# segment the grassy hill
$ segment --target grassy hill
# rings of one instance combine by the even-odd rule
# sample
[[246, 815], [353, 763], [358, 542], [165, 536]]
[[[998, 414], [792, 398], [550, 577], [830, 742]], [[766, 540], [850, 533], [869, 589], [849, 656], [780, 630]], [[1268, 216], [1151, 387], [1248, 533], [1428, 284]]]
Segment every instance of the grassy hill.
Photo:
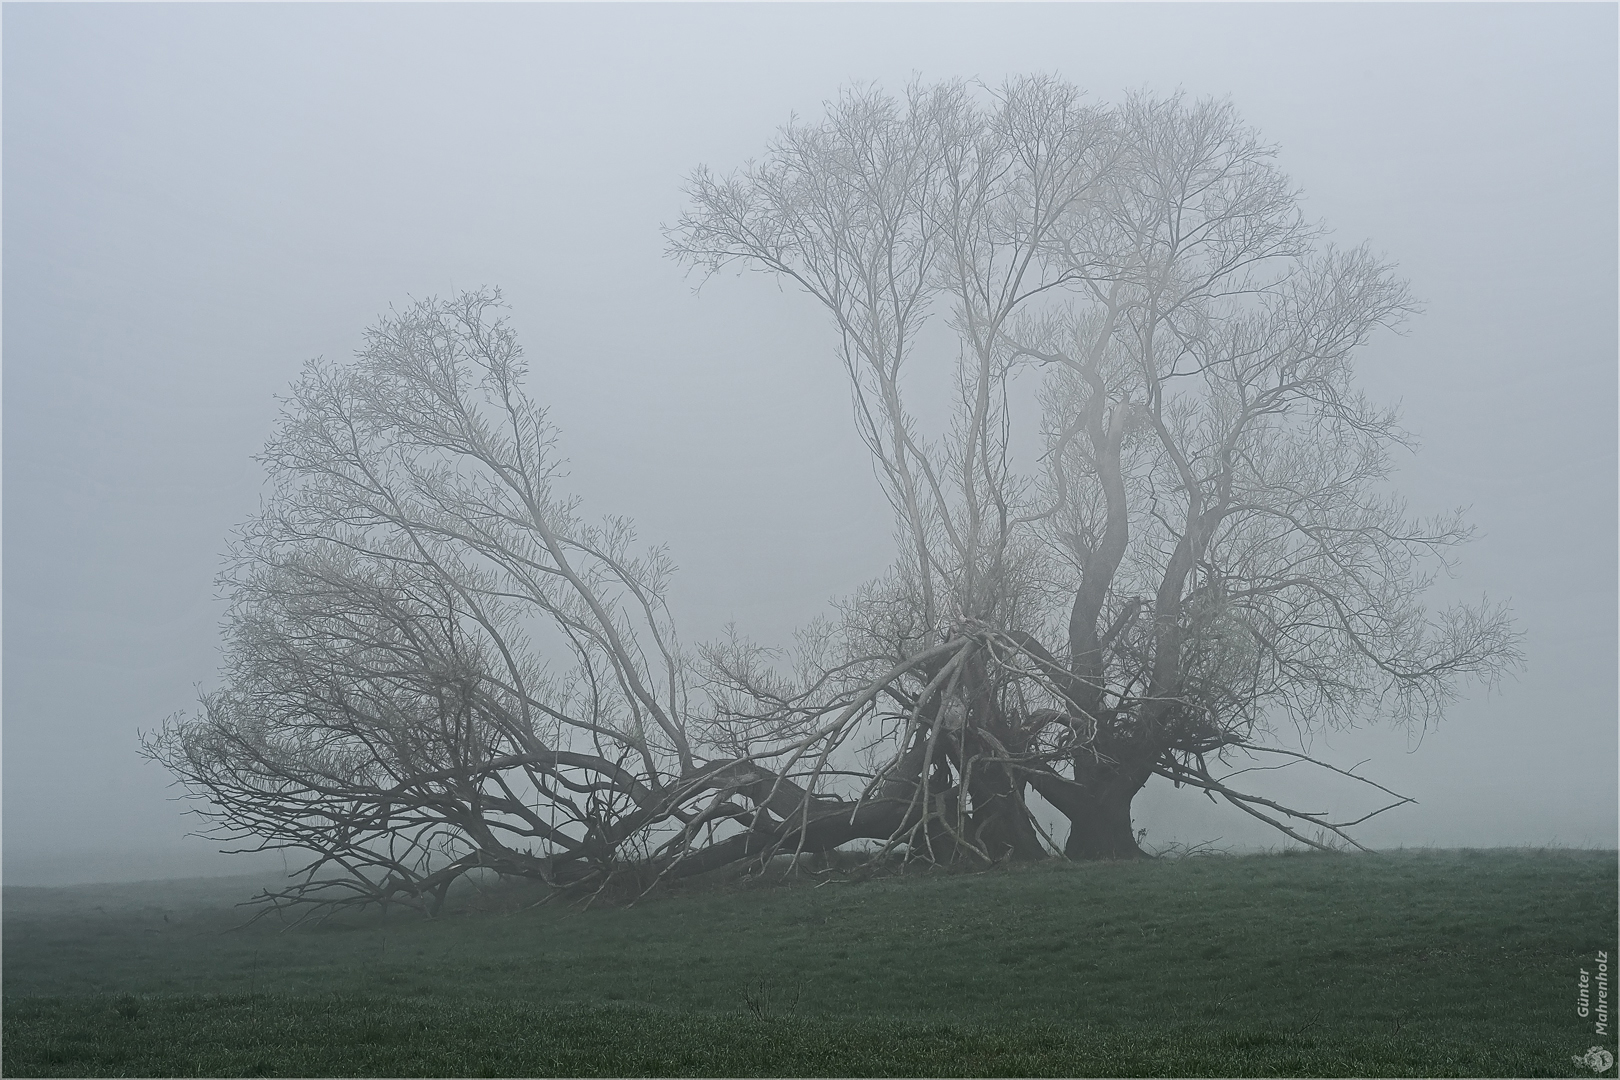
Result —
[[712, 887], [615, 907], [527, 906], [521, 889], [465, 895], [456, 913], [437, 919], [372, 912], [284, 931], [268, 919], [243, 929], [231, 904], [252, 892], [245, 880], [4, 891], [3, 1066], [6, 1075], [133, 1075], [1592, 1075], [1571, 1058], [1602, 1042], [1574, 1011], [1578, 972], [1616, 944], [1615, 852], [1497, 850], [1223, 857], [851, 879], [840, 876]]

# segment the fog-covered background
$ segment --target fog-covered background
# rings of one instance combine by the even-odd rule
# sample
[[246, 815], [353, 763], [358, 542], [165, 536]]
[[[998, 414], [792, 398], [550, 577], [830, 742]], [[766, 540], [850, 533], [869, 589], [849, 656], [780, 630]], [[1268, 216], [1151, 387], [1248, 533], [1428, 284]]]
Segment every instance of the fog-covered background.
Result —
[[[688, 642], [715, 636], [726, 622], [773, 643], [888, 563], [891, 522], [854, 429], [828, 322], [810, 301], [759, 276], [715, 279], [699, 295], [662, 253], [661, 227], [681, 212], [681, 178], [701, 162], [725, 170], [760, 152], [776, 127], [860, 79], [900, 92], [906, 80], [1054, 71], [1106, 101], [1133, 87], [1231, 97], [1344, 243], [1369, 240], [1408, 275], [1427, 309], [1404, 337], [1381, 337], [1361, 360], [1365, 387], [1402, 407], [1424, 444], [1399, 475], [1415, 510], [1470, 505], [1481, 535], [1434, 597], [1510, 597], [1526, 639], [1528, 671], [1493, 695], [1471, 693], [1423, 740], [1379, 730], [1318, 740], [1314, 749], [1419, 799], [1362, 830], [1372, 845], [1616, 844], [1616, 9], [1611, 5], [88, 6], [6, 5], [3, 14], [4, 554], [4, 879], [16, 885], [242, 869], [193, 838], [161, 770], [136, 758], [136, 738], [213, 683], [220, 604], [212, 582], [229, 529], [258, 505], [257, 449], [272, 427], [275, 398], [310, 356], [345, 357], [388, 304], [485, 284], [501, 285], [534, 366], [530, 385], [552, 408], [587, 512], [629, 514], [680, 566], [672, 604]], [[1206, 840], [1237, 848], [1280, 841], [1226, 808], [1156, 780], [1136, 802], [1147, 846]]]

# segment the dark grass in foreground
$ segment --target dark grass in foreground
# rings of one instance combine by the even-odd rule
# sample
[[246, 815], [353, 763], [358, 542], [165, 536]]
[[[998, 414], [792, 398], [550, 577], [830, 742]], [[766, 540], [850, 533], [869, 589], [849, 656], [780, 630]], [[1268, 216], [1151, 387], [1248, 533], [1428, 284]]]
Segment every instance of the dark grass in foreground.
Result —
[[1478, 1024], [1385, 1024], [1361, 1034], [1255, 1022], [1223, 1025], [1170, 1022], [1133, 1028], [1090, 1029], [1046, 1018], [997, 1023], [790, 1015], [761, 1020], [734, 1014], [675, 1013], [614, 1006], [545, 1007], [534, 1003], [432, 998], [239, 996], [184, 995], [140, 1000], [31, 998], [7, 1005], [6, 1075], [572, 1075], [807, 1075], [998, 1076], [1347, 1075], [1528, 1076], [1568, 1073], [1568, 1067], [1538, 1051], [1529, 1029], [1498, 1033], [1482, 1044]]
[[901, 1074], [922, 1075], [1591, 1075], [1571, 1060], [1599, 1040], [1574, 1011], [1576, 977], [1599, 949], [1615, 949], [1615, 853], [1495, 851], [1193, 859], [1176, 862], [1044, 866], [975, 875], [930, 875], [697, 891], [622, 908], [514, 910], [521, 893], [497, 891], [440, 920], [370, 914], [280, 933], [270, 921], [222, 934], [242, 917], [219, 903], [220, 884], [5, 891], [3, 1065], [6, 1075], [595, 1075]]

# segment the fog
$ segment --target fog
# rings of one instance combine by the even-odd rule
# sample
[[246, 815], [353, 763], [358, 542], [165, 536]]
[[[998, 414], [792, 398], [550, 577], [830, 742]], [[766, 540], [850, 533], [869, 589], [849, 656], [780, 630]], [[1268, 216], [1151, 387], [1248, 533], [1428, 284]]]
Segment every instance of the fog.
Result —
[[[137, 757], [137, 737], [214, 685], [222, 604], [213, 583], [231, 527], [257, 508], [262, 474], [252, 460], [276, 417], [276, 397], [311, 356], [346, 357], [388, 305], [486, 284], [500, 286], [532, 362], [531, 389], [549, 405], [586, 512], [627, 514], [680, 565], [671, 604], [688, 642], [716, 636], [727, 622], [774, 643], [888, 565], [891, 518], [855, 430], [828, 320], [812, 302], [759, 276], [718, 277], [699, 291], [664, 254], [660, 227], [680, 214], [682, 178], [702, 162], [724, 171], [760, 153], [774, 130], [858, 80], [899, 92], [907, 80], [1054, 72], [1108, 102], [1132, 87], [1230, 97], [1344, 244], [1366, 240], [1401, 266], [1425, 308], [1403, 334], [1378, 337], [1359, 361], [1366, 390], [1400, 406], [1422, 447], [1401, 460], [1399, 486], [1418, 512], [1467, 506], [1480, 534], [1432, 599], [1509, 599], [1525, 637], [1526, 671], [1491, 694], [1473, 687], [1426, 736], [1378, 728], [1317, 739], [1312, 749], [1419, 800], [1370, 822], [1359, 834], [1371, 846], [1615, 845], [1617, 832], [1616, 11], [1612, 5], [93, 6], [11, 5], [3, 9], [4, 536], [3, 875], [13, 885], [144, 878], [262, 868], [212, 853], [159, 768]], [[1209, 841], [1237, 850], [1281, 841], [1237, 812], [1155, 780], [1135, 803], [1148, 846]]]

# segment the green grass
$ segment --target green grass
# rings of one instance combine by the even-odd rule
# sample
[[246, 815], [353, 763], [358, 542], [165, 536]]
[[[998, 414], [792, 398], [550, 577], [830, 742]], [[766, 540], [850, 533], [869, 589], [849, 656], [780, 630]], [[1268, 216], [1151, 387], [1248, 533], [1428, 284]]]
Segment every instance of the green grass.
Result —
[[521, 907], [519, 889], [463, 897], [459, 912], [437, 920], [369, 912], [282, 932], [269, 920], [236, 931], [246, 882], [5, 890], [3, 1064], [6, 1075], [1591, 1075], [1571, 1059], [1600, 1041], [1574, 1011], [1576, 977], [1599, 949], [1615, 950], [1617, 865], [1613, 851], [1421, 851], [1372, 856], [1266, 856], [1023, 868], [975, 875], [917, 874], [860, 881], [717, 887], [615, 908]]

